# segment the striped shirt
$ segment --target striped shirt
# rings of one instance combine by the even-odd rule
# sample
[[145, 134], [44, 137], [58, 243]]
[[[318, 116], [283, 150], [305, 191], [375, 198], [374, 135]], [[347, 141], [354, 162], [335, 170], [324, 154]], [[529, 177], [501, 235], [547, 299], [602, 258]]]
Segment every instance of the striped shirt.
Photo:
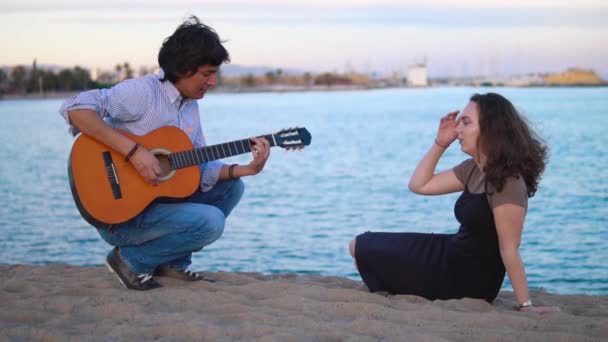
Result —
[[[195, 147], [206, 146], [206, 142], [202, 129], [197, 100], [191, 99], [184, 99], [176, 87], [169, 81], [161, 82], [162, 70], [160, 73], [123, 81], [111, 88], [91, 90], [81, 93], [66, 100], [60, 108], [60, 113], [70, 126], [70, 133], [76, 136], [79, 132], [76, 127], [72, 126], [69, 120], [68, 112], [80, 109], [86, 109], [93, 110], [113, 128], [127, 131], [136, 135], [144, 135], [158, 128], [165, 126], [174, 126], [179, 128], [187, 134]], [[224, 164], [218, 160], [201, 164], [201, 191], [208, 191], [217, 183], [220, 171]]]

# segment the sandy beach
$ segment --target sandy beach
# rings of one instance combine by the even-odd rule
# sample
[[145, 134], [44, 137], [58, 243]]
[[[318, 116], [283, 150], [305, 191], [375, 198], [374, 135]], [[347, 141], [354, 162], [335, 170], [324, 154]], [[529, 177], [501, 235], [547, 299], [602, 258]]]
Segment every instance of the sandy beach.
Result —
[[201, 282], [190, 283], [166, 278], [158, 278], [164, 287], [144, 293], [125, 289], [105, 267], [79, 267], [61, 264], [44, 266], [20, 265], [0, 266], [0, 340], [31, 340], [54, 341], [77, 340], [189, 340], [334, 341], [352, 340], [361, 341], [514, 341], [598, 341], [608, 339], [608, 296], [556, 295], [544, 292], [533, 292], [533, 298], [538, 305], [558, 305], [563, 312], [541, 316], [529, 313], [514, 312], [511, 308], [514, 301], [512, 292], [502, 292], [492, 306], [481, 300], [468, 299], [441, 301], [431, 301], [415, 296], [371, 294], [361, 282], [339, 277], [288, 275], [265, 275], [253, 273], [205, 272], [206, 276], [217, 279], [217, 283]]

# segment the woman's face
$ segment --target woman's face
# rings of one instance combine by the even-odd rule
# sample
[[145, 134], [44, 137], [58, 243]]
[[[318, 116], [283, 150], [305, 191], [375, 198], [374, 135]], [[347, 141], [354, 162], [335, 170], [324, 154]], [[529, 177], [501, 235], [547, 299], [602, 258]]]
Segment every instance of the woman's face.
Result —
[[463, 109], [459, 118], [457, 127], [458, 139], [461, 145], [461, 150], [477, 160], [478, 156], [477, 144], [480, 133], [478, 103], [470, 101]]

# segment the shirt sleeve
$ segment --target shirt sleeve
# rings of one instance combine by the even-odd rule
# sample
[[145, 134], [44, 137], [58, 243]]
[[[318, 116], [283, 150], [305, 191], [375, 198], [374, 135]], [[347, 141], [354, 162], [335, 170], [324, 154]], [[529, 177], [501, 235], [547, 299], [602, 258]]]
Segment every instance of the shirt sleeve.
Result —
[[206, 192], [212, 189], [218, 182], [220, 173], [222, 168], [225, 164], [218, 160], [213, 161], [201, 164], [201, 191]]
[[[217, 184], [221, 170], [225, 164], [218, 160], [216, 160], [201, 164], [201, 191], [206, 192], [210, 190]], [[203, 132], [202, 127], [197, 127], [196, 132], [193, 143], [195, 147], [200, 147], [207, 146], [206, 138]], [[197, 108], [196, 112], [198, 113], [198, 103]], [[200, 118], [198, 120], [200, 123]]]
[[501, 192], [494, 192], [488, 195], [489, 204], [493, 209], [500, 205], [508, 203], [517, 205], [522, 207], [527, 210], [528, 198], [527, 188], [525, 182], [522, 177], [510, 177], [505, 180], [505, 183]]
[[465, 160], [459, 164], [454, 167], [453, 170], [454, 173], [460, 182], [464, 185], [466, 185], [467, 179], [470, 174], [472, 171], [473, 167], [475, 167], [475, 163], [473, 159], [471, 158], [466, 160]]
[[70, 133], [77, 135], [80, 131], [70, 123], [68, 113], [75, 110], [84, 109], [88, 109], [94, 111], [103, 119], [110, 117], [114, 120], [125, 122], [133, 121], [141, 118], [151, 104], [152, 91], [150, 85], [141, 79], [130, 79], [124, 81], [109, 89], [98, 89], [86, 91], [67, 99], [62, 105], [59, 112], [70, 126]]

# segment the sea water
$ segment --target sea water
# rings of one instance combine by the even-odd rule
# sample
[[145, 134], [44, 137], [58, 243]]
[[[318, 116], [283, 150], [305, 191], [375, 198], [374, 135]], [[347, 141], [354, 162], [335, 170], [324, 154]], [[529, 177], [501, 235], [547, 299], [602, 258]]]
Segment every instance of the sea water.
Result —
[[[422, 196], [408, 192], [407, 183], [417, 163], [433, 142], [440, 117], [450, 111], [462, 109], [473, 92], [497, 91], [512, 100], [550, 147], [550, 158], [537, 194], [530, 201], [520, 250], [531, 287], [558, 293], [608, 294], [608, 94], [608, 88], [431, 88], [356, 91], [228, 94], [210, 93], [200, 103], [203, 128], [210, 145], [275, 132], [283, 128], [304, 127], [312, 133], [312, 144], [300, 152], [288, 152], [275, 147], [263, 172], [257, 176], [244, 178], [246, 188], [244, 197], [228, 219], [223, 237], [193, 257], [193, 270], [336, 275], [360, 280], [348, 251], [348, 240], [365, 231], [454, 233], [459, 228], [452, 209], [458, 195]], [[88, 266], [102, 265], [109, 247], [80, 216], [72, 200], [67, 177], [67, 161], [73, 139], [58, 112], [62, 100], [5, 100], [0, 103], [0, 264], [30, 263], [35, 264], [64, 263]], [[438, 170], [450, 168], [467, 157], [454, 143], [439, 162]], [[226, 163], [249, 163], [251, 155], [244, 155], [225, 159]], [[508, 279], [502, 287], [510, 290]]]

